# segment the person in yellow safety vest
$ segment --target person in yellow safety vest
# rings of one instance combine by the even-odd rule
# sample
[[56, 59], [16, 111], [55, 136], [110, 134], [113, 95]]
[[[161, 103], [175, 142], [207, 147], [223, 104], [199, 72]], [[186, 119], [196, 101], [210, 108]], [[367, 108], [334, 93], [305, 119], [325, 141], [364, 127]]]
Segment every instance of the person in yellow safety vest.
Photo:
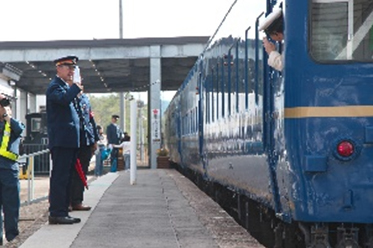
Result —
[[[19, 166], [17, 162], [22, 134], [25, 128], [24, 124], [12, 117], [10, 99], [0, 93], [0, 138], [1, 142], [0, 149], [0, 209], [2, 209], [4, 217], [4, 222], [0, 213], [0, 224], [4, 223], [5, 231], [5, 237], [9, 242], [18, 236], [19, 232], [18, 228], [20, 201], [20, 188], [18, 175], [19, 173]], [[0, 245], [3, 245], [3, 227], [0, 225]]]

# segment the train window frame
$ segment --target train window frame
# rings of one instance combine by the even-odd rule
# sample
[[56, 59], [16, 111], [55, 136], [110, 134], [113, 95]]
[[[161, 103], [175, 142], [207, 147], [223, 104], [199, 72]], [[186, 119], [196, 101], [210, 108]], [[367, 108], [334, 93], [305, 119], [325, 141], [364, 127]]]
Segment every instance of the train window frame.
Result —
[[233, 44], [228, 50], [228, 54], [224, 54], [224, 61], [223, 66], [226, 71], [226, 88], [225, 88], [227, 95], [226, 93], [227, 101], [226, 99], [227, 107], [227, 117], [230, 117], [232, 113], [232, 100], [231, 102], [232, 94], [232, 62], [233, 60], [232, 49], [234, 46]]
[[235, 74], [234, 78], [235, 76], [234, 82], [235, 80], [235, 112], [238, 113], [239, 111], [239, 97], [240, 93], [239, 89], [240, 84], [239, 75], [240, 75], [239, 70], [240, 65], [239, 62], [239, 42], [242, 40], [238, 39], [235, 44], [235, 53], [234, 64]]
[[[312, 58], [316, 61], [320, 62], [327, 61], [340, 61], [344, 59], [335, 59], [341, 56], [341, 52], [336, 58], [332, 59], [317, 58], [316, 52], [314, 48], [319, 47], [321, 46], [314, 46], [313, 37], [313, 32], [315, 29], [313, 26], [314, 21], [313, 14], [314, 16], [314, 11], [313, 4], [328, 4], [343, 3], [347, 4], [347, 36], [346, 43], [347, 41], [346, 48], [346, 57], [352, 57], [351, 45], [350, 47], [348, 42], [351, 38], [353, 34], [353, 1], [355, 0], [311, 0], [310, 17], [310, 27], [309, 34], [310, 38], [309, 42], [310, 46], [310, 54]], [[333, 47], [328, 44], [328, 46], [323, 46], [326, 47]], [[335, 40], [333, 37], [333, 42]], [[341, 40], [343, 41], [343, 37]], [[341, 44], [342, 46], [343, 48], [343, 44]], [[322, 52], [325, 53], [325, 51]], [[324, 26], [326, 25], [321, 25]]]
[[[364, 46], [365, 48], [364, 42], [369, 45], [369, 42], [373, 42], [371, 39], [366, 39], [372, 31], [372, 27], [366, 30], [364, 27], [369, 25], [364, 22], [371, 20], [368, 18], [373, 12], [368, 13], [365, 19], [359, 26], [353, 27], [360, 23], [354, 21], [355, 8], [354, 4], [355, 4], [354, 0], [310, 0], [309, 4], [310, 8], [309, 13], [310, 20], [309, 25], [309, 53], [311, 58], [318, 63], [324, 63], [333, 64], [357, 61], [362, 62], [362, 61], [371, 62], [373, 61], [369, 56], [359, 58], [359, 56], [354, 57], [355, 52], [365, 53]], [[338, 37], [343, 42], [339, 44], [335, 43], [336, 38], [338, 38], [333, 32], [328, 32], [331, 30], [326, 30], [329, 35], [330, 33], [329, 44], [332, 40], [332, 46], [331, 44], [315, 46], [313, 37], [313, 33], [315, 30], [314, 24], [316, 23], [314, 19], [314, 11], [313, 4], [324, 4], [343, 3], [347, 4], [346, 10], [347, 12], [346, 19], [347, 29], [343, 37]], [[330, 49], [319, 52], [320, 54], [332, 51], [338, 53], [333, 54], [332, 58], [324, 57], [317, 57], [319, 56], [315, 50], [321, 47], [332, 47]], [[339, 45], [340, 50], [338, 51], [338, 48], [333, 50], [333, 46], [335, 48]], [[319, 36], [322, 36], [322, 31], [320, 28], [320, 32]], [[362, 49], [358, 48], [363, 45]], [[355, 34], [354, 28], [357, 30]]]
[[214, 97], [216, 89], [215, 88], [214, 72], [214, 68], [211, 68], [211, 82], [212, 86], [211, 103], [211, 121], [214, 122], [215, 120], [215, 99]]
[[205, 81], [207, 85], [206, 89], [207, 93], [206, 98], [209, 98], [207, 99], [206, 100], [208, 108], [208, 118], [207, 123], [211, 123], [212, 121], [212, 115], [213, 111], [212, 106], [213, 108], [213, 102], [212, 98], [213, 94], [213, 86], [211, 78], [211, 75], [210, 75], [205, 78]]
[[198, 134], [199, 128], [199, 107], [197, 106], [195, 106], [195, 134]]
[[244, 44], [245, 42], [244, 51], [244, 85], [245, 89], [244, 93], [245, 99], [245, 109], [243, 110], [248, 110], [249, 106], [249, 62], [248, 51], [249, 53], [248, 44], [249, 40], [248, 33], [251, 28], [251, 26], [249, 26], [245, 31], [245, 37]]
[[45, 137], [41, 138], [41, 144], [44, 145], [48, 145], [49, 143], [49, 138], [48, 137]]
[[40, 117], [34, 117], [30, 119], [31, 126], [31, 130], [29, 131], [34, 132], [41, 132], [42, 118]]
[[220, 74], [221, 92], [221, 113], [220, 117], [223, 118], [225, 117], [225, 104], [226, 106], [225, 99], [225, 82], [224, 65], [224, 57], [220, 58], [221, 62], [220, 70], [221, 74]]
[[216, 71], [215, 69], [216, 75], [216, 120], [219, 120], [220, 116], [220, 114], [219, 109], [220, 111], [219, 104], [220, 91], [219, 82], [220, 82], [219, 77], [219, 64], [217, 61], [216, 67]]
[[[204, 113], [205, 115], [205, 119], [206, 123], [210, 123], [210, 108], [211, 104], [209, 96], [210, 92], [210, 88], [208, 80], [206, 80], [208, 79], [204, 80], [204, 86], [205, 90], [204, 92], [205, 98], [204, 96], [205, 106], [206, 104]], [[198, 90], [197, 90], [196, 94], [197, 94]]]

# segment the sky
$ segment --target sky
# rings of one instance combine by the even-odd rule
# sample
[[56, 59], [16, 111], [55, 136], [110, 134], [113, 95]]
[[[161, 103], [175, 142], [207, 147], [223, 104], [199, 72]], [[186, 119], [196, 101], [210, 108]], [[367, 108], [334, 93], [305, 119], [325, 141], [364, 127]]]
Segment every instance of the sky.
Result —
[[[55, 0], [0, 0], [0, 7], [1, 11], [0, 18], [1, 28], [0, 41], [33, 41], [56, 40], [79, 40], [102, 39], [113, 39], [120, 38], [119, 13], [119, 0], [65, 0], [61, 1]], [[211, 36], [216, 29], [234, 0], [122, 0], [123, 32], [123, 38], [162, 37], [193, 36]]]
[[[120, 0], [65, 0], [61, 1], [55, 0], [0, 0], [0, 20], [1, 26], [0, 41], [36, 41], [69, 40], [114, 39], [120, 38], [120, 13], [119, 6]], [[213, 34], [234, 0], [122, 0], [123, 38], [166, 37], [193, 36], [209, 36]], [[163, 92], [164, 98], [170, 100], [175, 92]]]

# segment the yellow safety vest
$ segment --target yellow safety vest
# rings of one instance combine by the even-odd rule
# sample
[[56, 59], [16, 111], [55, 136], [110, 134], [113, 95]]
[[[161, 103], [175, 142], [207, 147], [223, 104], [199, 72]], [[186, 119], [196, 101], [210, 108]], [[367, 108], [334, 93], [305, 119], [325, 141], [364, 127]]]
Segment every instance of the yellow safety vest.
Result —
[[4, 134], [1, 143], [0, 152], [0, 156], [2, 156], [11, 160], [16, 161], [17, 161], [19, 155], [16, 154], [7, 150], [8, 144], [10, 139], [11, 131], [10, 124], [7, 122], [5, 122]]

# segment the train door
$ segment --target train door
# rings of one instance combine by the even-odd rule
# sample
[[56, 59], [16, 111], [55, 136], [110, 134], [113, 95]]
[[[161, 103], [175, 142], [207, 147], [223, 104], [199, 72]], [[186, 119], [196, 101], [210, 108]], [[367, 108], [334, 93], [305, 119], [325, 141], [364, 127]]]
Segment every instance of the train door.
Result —
[[203, 108], [203, 104], [204, 98], [203, 100], [204, 95], [202, 91], [202, 86], [204, 77], [203, 72], [203, 61], [201, 60], [199, 65], [198, 66], [198, 77], [196, 93], [199, 97], [198, 98], [198, 108], [197, 113], [198, 115], [196, 119], [196, 123], [198, 130], [199, 157], [201, 158], [202, 166], [203, 166], [203, 170], [206, 171], [206, 167], [205, 160], [206, 162], [204, 151], [204, 125], [203, 112], [204, 114]]
[[[177, 149], [179, 157], [179, 159], [178, 161], [180, 165], [184, 165], [183, 161], [182, 150], [182, 130], [181, 111], [179, 107], [177, 106], [175, 109], [175, 117], [174, 121], [176, 122], [176, 127], [177, 131], [176, 135]], [[179, 103], [180, 101], [180, 96], [178, 96], [178, 100], [179, 99], [177, 102]]]
[[[278, 121], [282, 121], [278, 118], [281, 111], [281, 105], [278, 98], [279, 92], [283, 87], [281, 86], [283, 82], [281, 72], [275, 70], [267, 65], [268, 56], [263, 48], [263, 61], [264, 65], [263, 70], [264, 85], [263, 100], [264, 135], [263, 140], [265, 149], [268, 159], [268, 165], [270, 180], [271, 192], [273, 196], [273, 203], [275, 208], [276, 214], [282, 213], [282, 209], [279, 191], [277, 170], [278, 162], [278, 147], [275, 143], [279, 141], [277, 136], [279, 131], [278, 128], [279, 126]], [[271, 13], [278, 1], [272, 1], [268, 0], [267, 5], [267, 15]], [[281, 51], [281, 46], [276, 49]]]

